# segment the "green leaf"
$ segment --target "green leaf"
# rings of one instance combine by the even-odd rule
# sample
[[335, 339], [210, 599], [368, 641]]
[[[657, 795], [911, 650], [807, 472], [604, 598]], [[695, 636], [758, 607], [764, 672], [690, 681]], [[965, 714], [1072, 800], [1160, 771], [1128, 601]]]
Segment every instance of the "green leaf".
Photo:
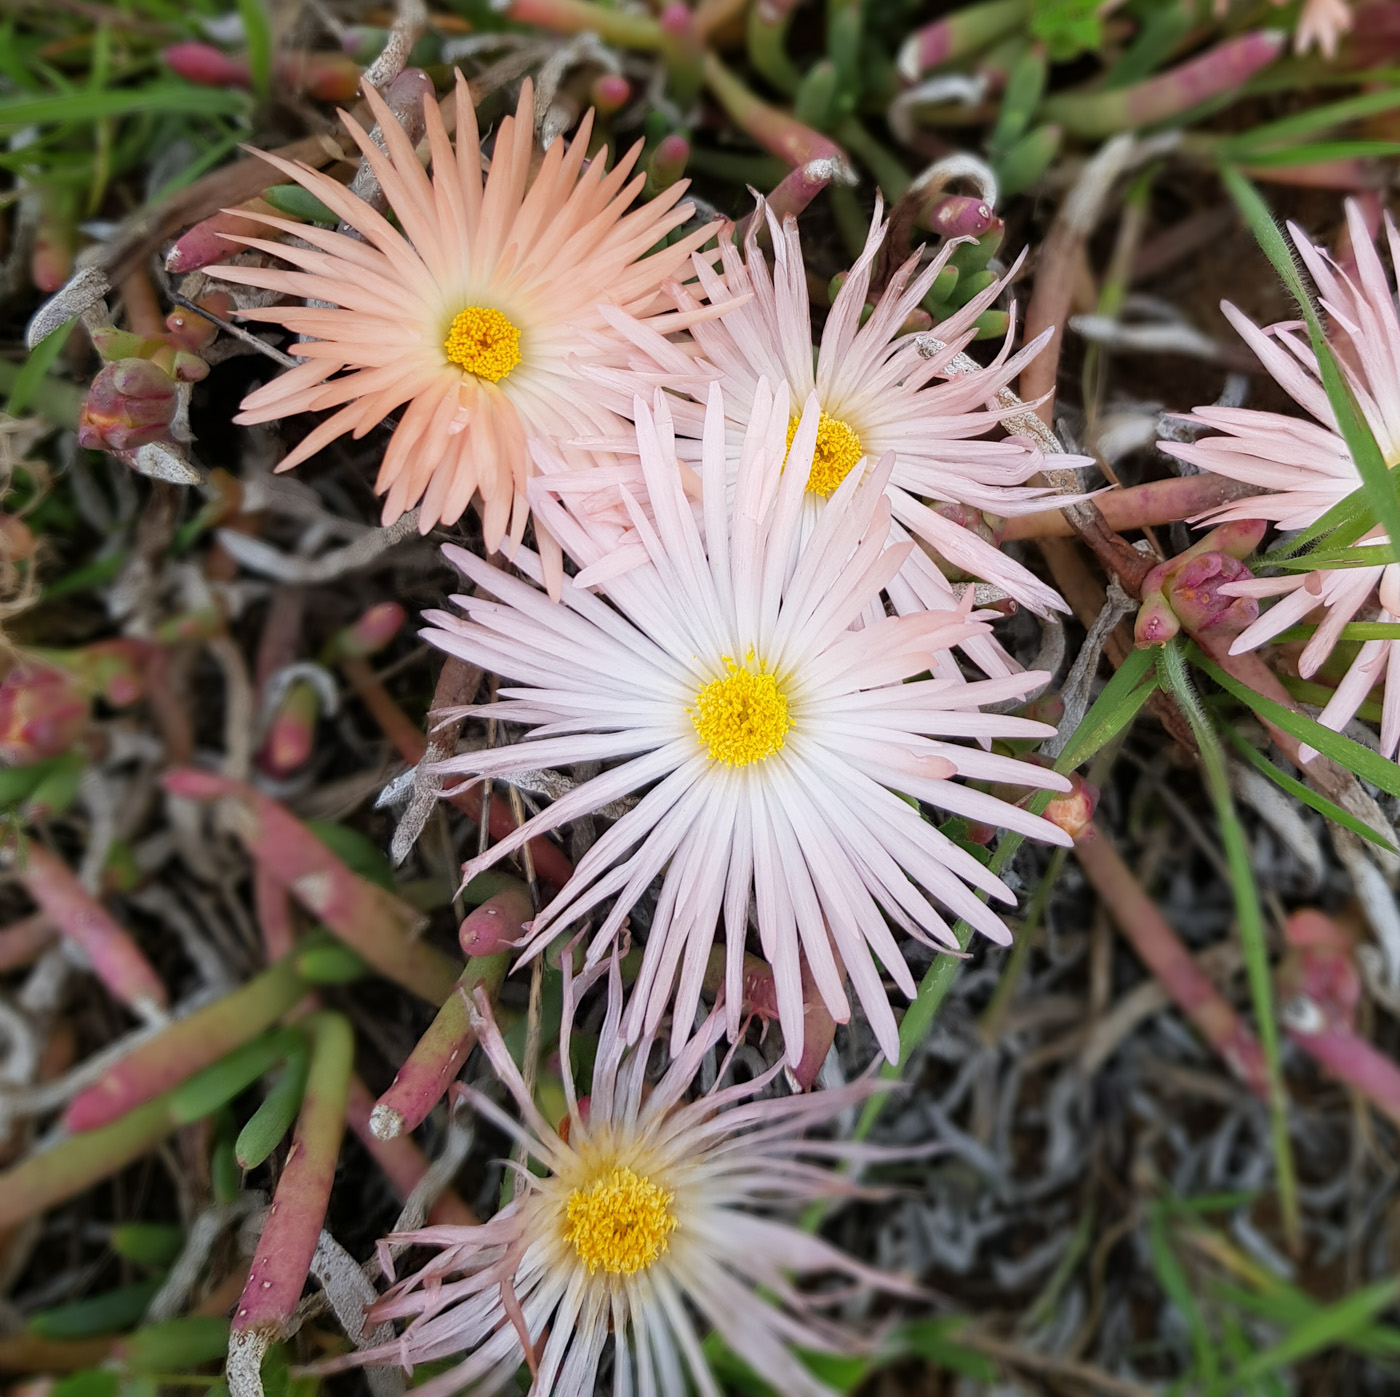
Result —
[[1266, 1349], [1249, 1352], [1232, 1373], [1218, 1379], [1205, 1389], [1203, 1397], [1232, 1397], [1242, 1384], [1259, 1380], [1280, 1372], [1315, 1354], [1351, 1341], [1355, 1335], [1366, 1330], [1374, 1317], [1394, 1304], [1400, 1296], [1400, 1280], [1391, 1279], [1375, 1283], [1354, 1292], [1339, 1302], [1321, 1309], [1292, 1327], [1280, 1342]]
[[1238, 925], [1262, 1051], [1266, 1060], [1270, 1090], [1271, 1121], [1280, 1207], [1288, 1237], [1296, 1239], [1299, 1229], [1296, 1179], [1287, 1125], [1287, 1100], [1282, 1077], [1279, 1037], [1263, 914], [1245, 834], [1235, 809], [1223, 749], [1190, 681], [1179, 642], [1175, 639], [1157, 650], [1157, 672], [1163, 689], [1170, 692], [1189, 723], [1196, 740], [1219, 823], [1234, 895]]
[[928, 1320], [911, 1322], [895, 1333], [895, 1340], [899, 1346], [944, 1370], [962, 1375], [982, 1383], [994, 1383], [999, 1376], [996, 1364], [985, 1355], [958, 1341], [958, 1333], [968, 1322], [963, 1316], [949, 1316]]
[[1158, 687], [1151, 649], [1137, 649], [1128, 655], [1080, 722], [1054, 766], [1057, 771], [1067, 774], [1085, 763], [1129, 724]]
[[1372, 159], [1393, 157], [1400, 149], [1400, 144], [1388, 140], [1355, 139], [1303, 144], [1274, 151], [1261, 152], [1242, 158], [1241, 163], [1252, 169], [1271, 169], [1352, 159]]
[[134, 1373], [183, 1373], [223, 1357], [228, 1347], [229, 1321], [225, 1317], [187, 1316], [150, 1324], [138, 1329], [123, 1342], [121, 1349], [126, 1368]]
[[272, 74], [272, 39], [268, 12], [259, 0], [237, 0], [237, 9], [242, 20], [247, 49], [247, 59], [252, 76], [255, 93], [260, 101], [265, 101], [270, 93]]
[[1238, 170], [1225, 163], [1221, 169], [1221, 177], [1259, 243], [1298, 304], [1307, 326], [1323, 385], [1336, 420], [1360, 476], [1367, 500], [1391, 541], [1400, 543], [1400, 500], [1382, 452], [1364, 416], [1347, 379], [1332, 350], [1310, 294], [1295, 263], [1293, 252], [1258, 192]]
[[235, 1157], [243, 1170], [252, 1169], [263, 1163], [291, 1127], [302, 1104], [309, 1067], [309, 1051], [302, 1041], [290, 1052], [281, 1074], [256, 1111], [238, 1135], [235, 1145]]
[[161, 1284], [160, 1278], [153, 1278], [34, 1314], [28, 1321], [28, 1330], [44, 1339], [82, 1339], [125, 1330], [141, 1318]]
[[1240, 700], [1265, 722], [1278, 728], [1310, 746], [1356, 775], [1393, 795], [1400, 796], [1400, 767], [1366, 747], [1259, 693], [1224, 671], [1193, 644], [1188, 651], [1190, 659], [1224, 689]]
[[291, 184], [268, 187], [260, 196], [280, 212], [297, 220], [336, 227], [339, 220], [337, 215], [319, 199], [300, 185]]
[[[1337, 638], [1342, 641], [1400, 640], [1400, 623], [1372, 622], [1353, 622], [1345, 625]], [[1273, 644], [1280, 644], [1311, 640], [1318, 627], [1311, 625], [1300, 625], [1291, 627], [1271, 638]]]
[[155, 82], [142, 87], [108, 89], [98, 92], [63, 92], [0, 98], [0, 133], [9, 133], [31, 125], [74, 124], [141, 113], [175, 113], [192, 116], [234, 115], [248, 111], [249, 99], [244, 93], [174, 82]]
[[175, 1224], [129, 1223], [115, 1226], [109, 1235], [109, 1244], [119, 1256], [142, 1265], [153, 1266], [168, 1266], [178, 1256], [183, 1244], [184, 1233], [182, 1228]]
[[233, 1050], [220, 1060], [187, 1080], [170, 1093], [169, 1106], [171, 1117], [181, 1123], [188, 1123], [206, 1116], [235, 1097], [278, 1063], [288, 1058], [303, 1041], [295, 1029], [283, 1028], [272, 1030]]
[[1400, 107], [1400, 88], [1391, 83], [1376, 90], [1331, 103], [1313, 107], [1300, 113], [1254, 127], [1246, 132], [1224, 138], [1220, 148], [1228, 154], [1228, 158], [1250, 162], [1264, 149], [1280, 145], [1357, 120]]
[[1103, 7], [1098, 0], [1033, 0], [1029, 28], [1031, 35], [1045, 43], [1052, 60], [1065, 61], [1085, 52], [1096, 51], [1102, 46], [1103, 36], [1100, 14]]
[[389, 891], [394, 889], [393, 870], [386, 856], [376, 844], [358, 831], [344, 825], [322, 820], [311, 820], [306, 822], [312, 833], [355, 873]]
[[1332, 821], [1392, 853], [1400, 853], [1390, 842], [1362, 821], [1327, 798], [1283, 771], [1259, 752], [1231, 726], [1225, 725], [1223, 730], [1226, 737], [1247, 762], [1286, 792]]
[[1148, 1238], [1153, 1267], [1164, 1292], [1186, 1321], [1196, 1362], [1196, 1377], [1206, 1382], [1216, 1378], [1219, 1368], [1214, 1344], [1196, 1303], [1195, 1293], [1170, 1243], [1170, 1232], [1178, 1224], [1168, 1208], [1158, 1204], [1152, 1209], [1149, 1221]]
[[57, 328], [36, 345], [21, 368], [11, 387], [6, 410], [13, 417], [21, 416], [33, 399], [67, 341], [69, 332], [77, 321], [76, 316]]

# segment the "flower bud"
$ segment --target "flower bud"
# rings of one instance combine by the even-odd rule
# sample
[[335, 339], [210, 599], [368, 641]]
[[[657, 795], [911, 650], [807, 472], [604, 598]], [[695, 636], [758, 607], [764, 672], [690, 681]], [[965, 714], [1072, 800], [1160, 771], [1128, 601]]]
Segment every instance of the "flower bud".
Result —
[[1191, 559], [1174, 577], [1167, 593], [1171, 608], [1180, 622], [1193, 632], [1208, 630], [1230, 635], [1238, 634], [1257, 619], [1259, 612], [1258, 600], [1251, 597], [1233, 597], [1220, 594], [1220, 585], [1249, 578], [1253, 575], [1244, 564], [1226, 553], [1216, 552]]
[[1099, 791], [1077, 774], [1070, 774], [1071, 792], [1055, 796], [1045, 808], [1044, 817], [1075, 839], [1079, 839], [1091, 826], [1099, 797]]
[[81, 736], [90, 717], [89, 699], [77, 677], [61, 669], [22, 662], [0, 683], [0, 758], [13, 765], [27, 765], [66, 753]]
[[627, 79], [620, 74], [608, 73], [600, 76], [593, 82], [590, 91], [590, 100], [601, 116], [609, 116], [622, 108], [631, 97], [631, 86]]
[[178, 388], [171, 378], [148, 360], [129, 357], [106, 365], [95, 378], [82, 405], [78, 429], [78, 444], [89, 449], [113, 451], [131, 451], [150, 443], [170, 438], [170, 428], [177, 406]]

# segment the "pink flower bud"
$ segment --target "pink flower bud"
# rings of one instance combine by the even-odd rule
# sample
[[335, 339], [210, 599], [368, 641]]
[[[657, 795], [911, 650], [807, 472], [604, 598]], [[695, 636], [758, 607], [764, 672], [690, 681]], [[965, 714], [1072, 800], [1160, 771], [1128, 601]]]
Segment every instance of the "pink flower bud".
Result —
[[[196, 354], [209, 346], [218, 335], [218, 327], [212, 322], [188, 310], [179, 307], [166, 317], [166, 325], [172, 340], [180, 348]], [[228, 319], [234, 308], [232, 297], [224, 292], [216, 292], [199, 299], [197, 304], [224, 319]]]
[[94, 380], [82, 405], [78, 430], [78, 443], [89, 450], [130, 451], [152, 442], [169, 438], [169, 428], [177, 405], [177, 387], [171, 378], [148, 360], [129, 358], [105, 366]]
[[967, 237], [980, 238], [994, 228], [1003, 230], [1005, 225], [986, 202], [974, 196], [958, 195], [945, 195], [919, 211], [916, 222], [930, 231], [945, 237]]
[[61, 669], [21, 662], [0, 685], [0, 757], [12, 765], [27, 765], [65, 753], [82, 735], [90, 716], [89, 701], [77, 677]]
[[231, 87], [252, 89], [251, 73], [246, 63], [234, 60], [212, 45], [199, 42], [184, 42], [167, 47], [162, 53], [163, 60], [174, 73], [190, 82], [205, 86], [225, 88]]
[[590, 90], [590, 100], [601, 116], [608, 116], [621, 109], [631, 97], [631, 86], [627, 79], [619, 74], [603, 74], [594, 81]]
[[275, 779], [287, 779], [311, 757], [320, 705], [317, 690], [308, 683], [296, 683], [289, 688], [271, 722], [258, 756], [258, 764], [264, 772]]
[[1192, 631], [1213, 630], [1221, 634], [1237, 634], [1255, 621], [1259, 613], [1258, 599], [1250, 597], [1233, 597], [1220, 594], [1220, 585], [1252, 577], [1251, 572], [1243, 563], [1226, 553], [1215, 552], [1191, 559], [1173, 578], [1167, 594], [1171, 607], [1179, 621]]
[[1180, 622], [1161, 590], [1145, 591], [1135, 626], [1135, 643], [1140, 648], [1167, 643], [1180, 631]]
[[1072, 789], [1069, 793], [1058, 795], [1051, 800], [1044, 811], [1045, 818], [1075, 839], [1079, 838], [1091, 827], [1099, 796], [1098, 790], [1077, 774], [1071, 774]]
[[333, 640], [330, 648], [335, 659], [366, 658], [376, 653], [390, 643], [403, 625], [406, 618], [406, 611], [398, 602], [383, 602], [371, 607], [349, 626], [343, 629]]

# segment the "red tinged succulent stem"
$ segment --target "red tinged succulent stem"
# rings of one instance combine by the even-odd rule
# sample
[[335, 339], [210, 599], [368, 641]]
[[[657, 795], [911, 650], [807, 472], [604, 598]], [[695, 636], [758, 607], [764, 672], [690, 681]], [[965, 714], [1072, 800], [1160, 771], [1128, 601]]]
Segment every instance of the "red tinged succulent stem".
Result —
[[38, 912], [0, 928], [0, 973], [31, 964], [58, 937], [57, 929], [46, 913]]
[[[794, 168], [773, 190], [766, 198], [766, 205], [780, 225], [786, 217], [796, 217], [806, 209], [813, 199], [833, 182], [843, 180], [847, 172], [841, 162], [830, 157], [821, 157]], [[742, 243], [757, 215], [751, 212], [739, 223], [736, 236]]]
[[254, 899], [256, 919], [263, 938], [266, 957], [270, 964], [291, 952], [294, 942], [293, 916], [290, 898], [286, 888], [259, 866], [254, 868]]
[[[1170, 478], [1124, 489], [1116, 489], [1095, 496], [1095, 502], [1108, 525], [1118, 531], [1137, 529], [1190, 520], [1230, 502], [1257, 493], [1256, 488], [1224, 477], [1203, 472], [1196, 475]], [[1074, 529], [1060, 509], [1006, 518], [1000, 529], [1002, 540], [1031, 539], [1074, 536]]]
[[232, 1323], [233, 1335], [258, 1329], [279, 1334], [292, 1315], [301, 1296], [325, 1216], [344, 1129], [354, 1048], [353, 1034], [348, 1021], [337, 1013], [320, 1011], [303, 1021], [312, 1042], [306, 1087], [291, 1144]]
[[655, 50], [661, 47], [663, 36], [661, 26], [652, 18], [584, 0], [510, 0], [504, 17], [518, 23], [537, 26], [558, 33], [592, 32], [606, 42], [633, 49]]
[[1290, 1024], [1285, 1016], [1285, 1028], [1291, 1040], [1316, 1060], [1327, 1073], [1359, 1092], [1389, 1119], [1400, 1125], [1400, 1066], [1348, 1027], [1328, 1024], [1313, 1033]]
[[[428, 742], [424, 735], [391, 696], [366, 662], [358, 657], [348, 657], [341, 660], [342, 672], [405, 762], [415, 766], [427, 752]], [[537, 878], [561, 889], [573, 874], [572, 865], [556, 845], [541, 836], [528, 843]], [[489, 813], [489, 833], [494, 840], [501, 840], [514, 831], [516, 823], [508, 801], [492, 800]], [[446, 799], [479, 826], [484, 794], [480, 787]]]
[[165, 1096], [136, 1107], [102, 1128], [68, 1138], [49, 1148], [32, 1154], [8, 1171], [0, 1174], [0, 1229], [35, 1217], [49, 1207], [87, 1189], [136, 1160], [180, 1126]]
[[[378, 1165], [401, 1200], [406, 1200], [431, 1167], [429, 1159], [408, 1135], [388, 1140], [381, 1139], [372, 1132], [370, 1121], [375, 1102], [371, 1093], [358, 1076], [351, 1075], [345, 1118], [351, 1130]], [[475, 1226], [481, 1221], [453, 1190], [447, 1189], [427, 1212], [427, 1222], [434, 1225]]]
[[1173, 69], [1129, 87], [1090, 93], [1068, 93], [1048, 98], [1041, 108], [1041, 119], [1062, 125], [1066, 130], [1081, 136], [1102, 137], [1159, 123], [1183, 113], [1212, 98], [1237, 90], [1247, 79], [1274, 60], [1282, 50], [1287, 37], [1279, 31], [1255, 31], [1227, 40], [1205, 53]]
[[69, 1131], [88, 1132], [102, 1127], [174, 1087], [269, 1028], [306, 993], [308, 986], [297, 974], [290, 959], [279, 962], [237, 990], [183, 1018], [141, 1044], [114, 1065], [95, 1084], [72, 1098], [63, 1121]]
[[449, 996], [396, 1075], [390, 1087], [382, 1094], [371, 1113], [370, 1129], [378, 1138], [392, 1140], [417, 1127], [445, 1094], [477, 1041], [468, 1009], [471, 994], [478, 985], [493, 999], [505, 976], [510, 957], [503, 952], [482, 957], [472, 957], [458, 980], [455, 992]]
[[841, 147], [827, 137], [759, 99], [730, 71], [712, 51], [706, 51], [703, 62], [705, 80], [711, 91], [730, 116], [759, 146], [796, 168], [818, 159], [835, 159], [844, 170], [849, 168], [849, 161]]
[[1030, 6], [1025, 0], [990, 0], [990, 2], [965, 7], [914, 32], [900, 49], [898, 63], [901, 76], [912, 83], [926, 72], [971, 52], [1021, 24], [1027, 19]]
[[1270, 1098], [1267, 1064], [1257, 1039], [1226, 999], [1204, 973], [1098, 825], [1092, 823], [1074, 845], [1081, 868], [1120, 930], [1169, 996], [1245, 1085], [1264, 1101]]
[[147, 958], [130, 936], [84, 886], [64, 862], [44, 846], [31, 839], [16, 859], [16, 873], [30, 896], [61, 934], [82, 948], [95, 972], [114, 996], [140, 1016], [149, 1018], [151, 1011], [168, 1007], [166, 990]]
[[234, 829], [254, 860], [339, 937], [385, 977], [434, 1004], [441, 1004], [454, 990], [458, 970], [451, 959], [416, 936], [421, 924], [421, 914], [392, 894], [354, 873], [300, 822], [275, 801], [242, 782], [186, 767], [161, 778], [170, 793], [200, 802], [226, 798]]
[[223, 210], [197, 223], [177, 240], [166, 257], [165, 268], [171, 274], [182, 274], [201, 269], [228, 258], [237, 246], [231, 239], [237, 237], [261, 237], [275, 240], [284, 236], [251, 215], [256, 214], [278, 216], [278, 211], [260, 197], [255, 197], [231, 209]]

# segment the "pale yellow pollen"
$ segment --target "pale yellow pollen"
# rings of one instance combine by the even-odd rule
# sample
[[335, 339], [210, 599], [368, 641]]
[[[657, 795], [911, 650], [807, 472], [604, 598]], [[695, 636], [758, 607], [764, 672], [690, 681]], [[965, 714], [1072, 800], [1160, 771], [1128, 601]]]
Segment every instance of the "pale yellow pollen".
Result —
[[474, 375], [494, 383], [506, 377], [521, 361], [519, 329], [499, 310], [485, 307], [469, 306], [458, 313], [451, 324], [444, 345], [447, 360]]
[[723, 658], [729, 674], [706, 685], [698, 691], [694, 708], [689, 710], [695, 728], [710, 757], [731, 766], [743, 766], [766, 759], [783, 747], [786, 733], [793, 727], [787, 699], [772, 674], [739, 667], [729, 656]]
[[568, 1197], [566, 1236], [592, 1275], [601, 1269], [613, 1275], [631, 1275], [650, 1266], [666, 1252], [670, 1233], [677, 1228], [677, 1220], [670, 1210], [674, 1195], [628, 1167], [617, 1166], [597, 1177], [589, 1186], [576, 1188]]
[[[825, 498], [831, 496], [865, 453], [859, 435], [848, 423], [829, 414], [823, 410], [820, 414], [812, 465], [807, 484], [808, 490]], [[791, 417], [787, 433], [787, 445], [790, 449], [800, 422], [800, 416]]]

